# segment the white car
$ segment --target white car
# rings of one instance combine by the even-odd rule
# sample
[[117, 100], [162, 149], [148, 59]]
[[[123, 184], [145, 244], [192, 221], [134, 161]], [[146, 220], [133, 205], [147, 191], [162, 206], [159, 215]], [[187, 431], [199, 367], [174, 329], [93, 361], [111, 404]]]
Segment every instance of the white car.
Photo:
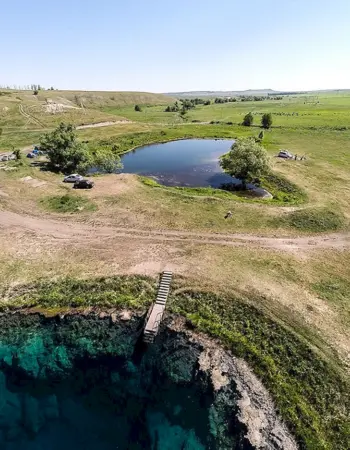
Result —
[[283, 150], [279, 152], [278, 157], [288, 159], [292, 159], [294, 157], [290, 152]]
[[78, 174], [73, 174], [66, 176], [63, 180], [63, 182], [70, 183], [75, 183], [75, 182], [83, 180], [83, 176], [82, 176]]

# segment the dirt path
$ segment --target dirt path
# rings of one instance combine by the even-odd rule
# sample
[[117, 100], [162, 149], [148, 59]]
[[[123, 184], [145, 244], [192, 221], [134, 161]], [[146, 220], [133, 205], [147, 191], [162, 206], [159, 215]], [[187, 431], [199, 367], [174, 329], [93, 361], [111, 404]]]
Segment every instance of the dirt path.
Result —
[[186, 242], [200, 245], [205, 244], [236, 247], [237, 246], [252, 246], [281, 251], [306, 251], [314, 249], [331, 249], [342, 250], [350, 248], [350, 233], [340, 233], [307, 237], [290, 238], [276, 237], [264, 237], [245, 234], [206, 233], [169, 230], [152, 230], [132, 228], [97, 226], [75, 222], [25, 216], [6, 211], [0, 211], [0, 228], [3, 232], [8, 230], [12, 234], [16, 232], [29, 232], [50, 237], [55, 240], [60, 239], [62, 243], [82, 241], [89, 242], [100, 242], [105, 239], [109, 241], [115, 238], [128, 238], [155, 241]]
[[92, 128], [96, 128], [110, 126], [121, 124], [132, 123], [131, 121], [127, 120], [120, 120], [116, 121], [102, 122], [93, 124], [81, 125], [76, 127], [77, 130]]
[[31, 121], [38, 125], [44, 128], [45, 128], [45, 125], [42, 123], [36, 118], [30, 114], [26, 111], [25, 110], [22, 104], [19, 105], [19, 110], [20, 114], [28, 120], [29, 123]]

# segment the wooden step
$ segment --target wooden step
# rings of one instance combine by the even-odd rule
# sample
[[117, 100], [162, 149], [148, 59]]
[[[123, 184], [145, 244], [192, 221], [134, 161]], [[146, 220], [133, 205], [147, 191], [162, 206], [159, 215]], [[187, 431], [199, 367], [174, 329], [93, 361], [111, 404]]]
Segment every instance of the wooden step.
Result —
[[168, 288], [163, 288], [158, 290], [158, 294], [161, 293], [165, 295], [167, 295], [169, 293], [170, 289]]

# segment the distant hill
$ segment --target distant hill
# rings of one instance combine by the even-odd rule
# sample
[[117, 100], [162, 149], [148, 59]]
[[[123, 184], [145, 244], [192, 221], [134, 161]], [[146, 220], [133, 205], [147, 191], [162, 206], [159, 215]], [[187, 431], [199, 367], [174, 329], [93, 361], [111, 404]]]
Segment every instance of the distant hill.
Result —
[[146, 104], [153, 105], [160, 105], [169, 103], [169, 98], [163, 94], [157, 94], [145, 92], [125, 92], [121, 91], [117, 92], [99, 91], [41, 91], [41, 95], [48, 96], [52, 95], [66, 98], [66, 99], [75, 103], [81, 103], [81, 100], [85, 107], [121, 106], [124, 106], [137, 104], [146, 105]]
[[270, 89], [249, 89], [251, 90], [239, 91], [200, 91], [178, 92], [167, 93], [164, 95], [175, 97], [224, 97], [241, 96], [262, 95], [277, 94], [281, 92]]
[[66, 102], [78, 107], [82, 106], [90, 108], [109, 106], [124, 106], [138, 104], [160, 105], [169, 103], [169, 99], [167, 95], [144, 92], [110, 91], [87, 91], [53, 90], [40, 90], [37, 96], [33, 96], [33, 91], [29, 90], [20, 90], [0, 88], [0, 97], [14, 100], [16, 99], [24, 102], [43, 101], [50, 101], [62, 103]]
[[316, 93], [337, 92], [348, 92], [350, 89], [332, 89], [326, 90], [304, 91], [278, 91], [271, 89], [248, 89], [250, 90], [238, 91], [198, 91], [178, 92], [166, 93], [163, 95], [180, 98], [185, 97], [189, 98], [192, 97], [227, 97], [250, 96], [263, 96], [281, 94], [300, 94], [311, 93], [318, 94]]

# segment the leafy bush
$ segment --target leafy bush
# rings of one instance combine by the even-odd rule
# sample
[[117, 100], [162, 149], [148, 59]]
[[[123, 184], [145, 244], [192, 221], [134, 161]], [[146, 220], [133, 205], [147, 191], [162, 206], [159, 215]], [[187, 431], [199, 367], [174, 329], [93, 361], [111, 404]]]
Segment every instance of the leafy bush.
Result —
[[111, 151], [101, 149], [101, 150], [97, 151], [94, 159], [94, 163], [97, 167], [97, 168], [103, 172], [110, 173], [115, 173], [118, 169], [122, 169], [123, 165], [121, 162], [120, 157], [116, 155]]
[[136, 112], [141, 112], [142, 110], [140, 106], [141, 105], [135, 105], [135, 108], [134, 108]]
[[22, 153], [20, 149], [15, 149], [13, 152], [16, 158], [16, 160], [20, 160], [22, 157]]

